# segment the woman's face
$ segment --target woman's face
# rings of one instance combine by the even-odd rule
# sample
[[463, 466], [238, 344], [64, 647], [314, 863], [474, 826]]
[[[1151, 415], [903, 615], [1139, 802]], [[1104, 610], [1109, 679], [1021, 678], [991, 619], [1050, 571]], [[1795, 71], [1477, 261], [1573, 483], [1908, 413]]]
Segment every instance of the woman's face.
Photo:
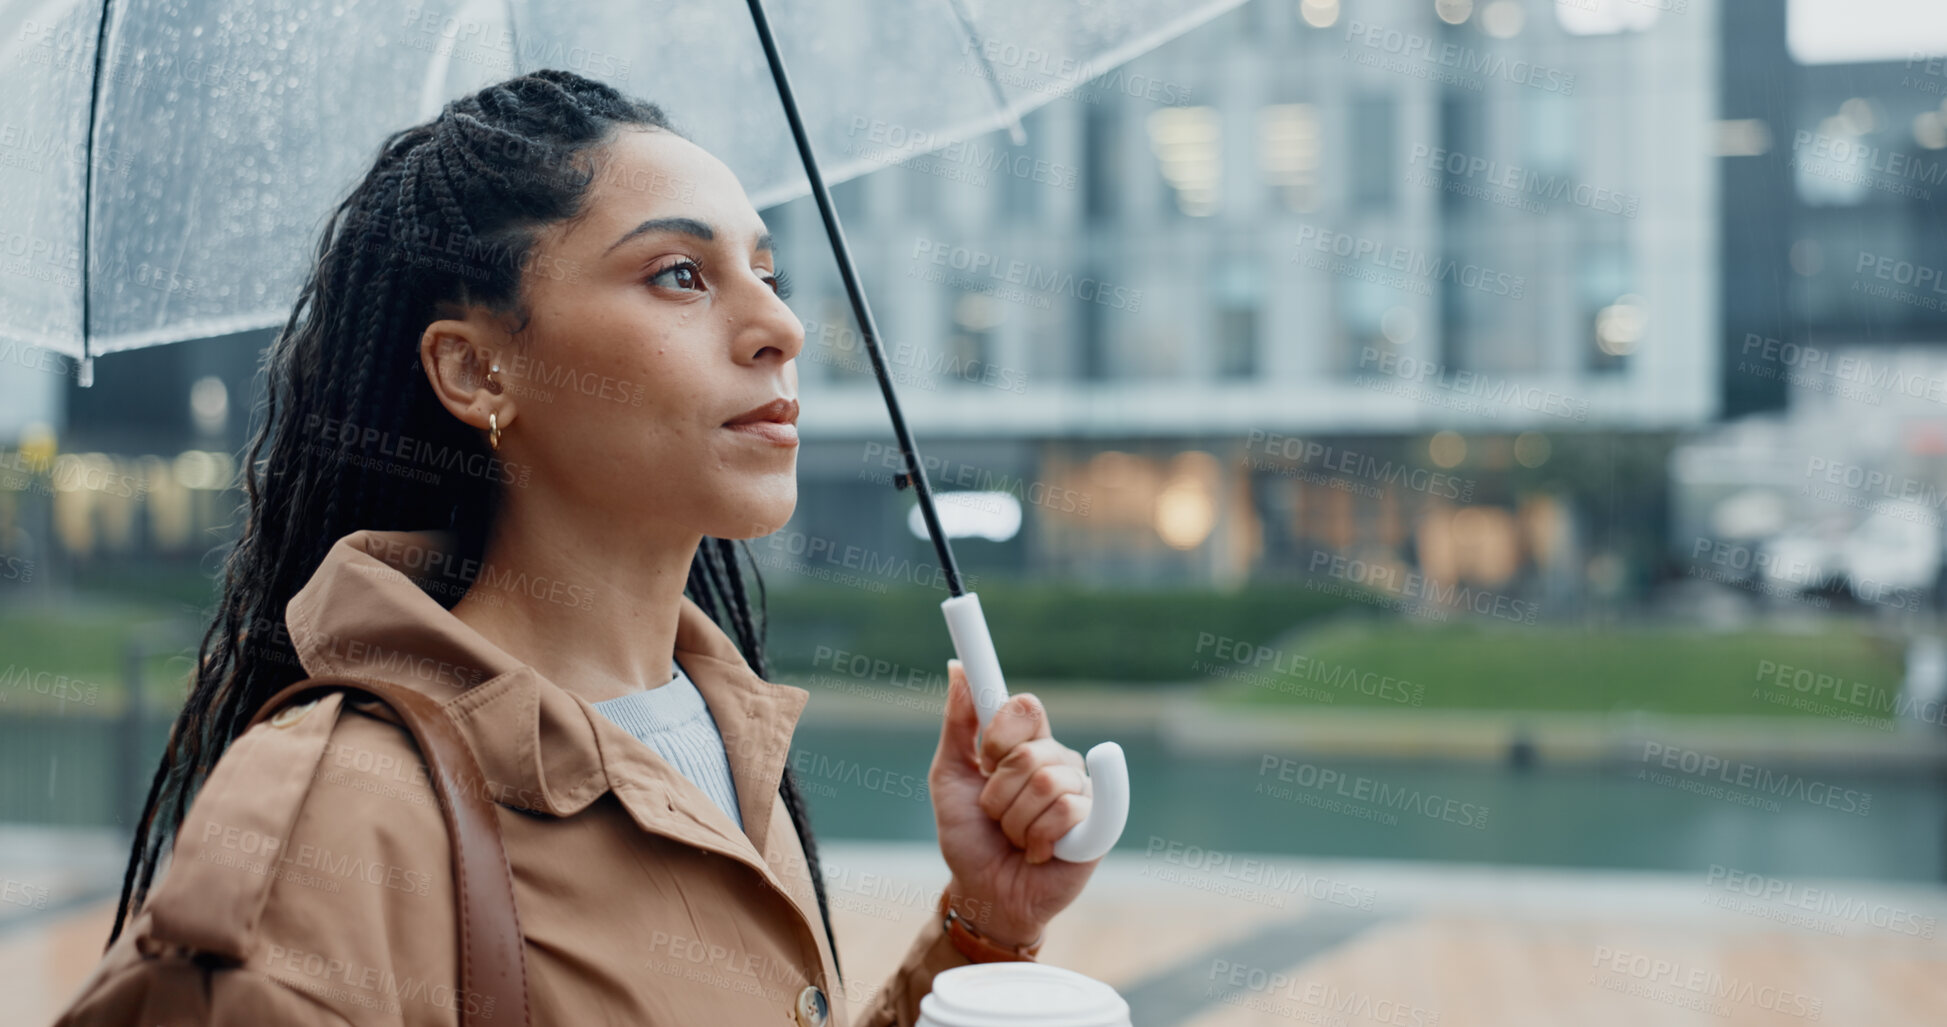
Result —
[[[776, 293], [775, 260], [767, 230], [731, 170], [709, 153], [672, 133], [624, 128], [603, 151], [580, 218], [539, 230], [525, 277], [529, 323], [518, 341], [484, 311], [431, 325], [422, 341], [422, 357], [450, 411], [482, 429], [496, 411], [502, 431], [498, 457], [529, 472], [526, 489], [546, 489], [572, 507], [722, 538], [755, 538], [781, 528], [795, 508], [797, 443], [795, 423], [738, 428], [728, 424], [774, 400], [789, 402], [758, 417], [794, 422], [802, 325]], [[477, 386], [493, 358], [499, 361], [499, 394]], [[440, 341], [449, 334], [471, 345]]]

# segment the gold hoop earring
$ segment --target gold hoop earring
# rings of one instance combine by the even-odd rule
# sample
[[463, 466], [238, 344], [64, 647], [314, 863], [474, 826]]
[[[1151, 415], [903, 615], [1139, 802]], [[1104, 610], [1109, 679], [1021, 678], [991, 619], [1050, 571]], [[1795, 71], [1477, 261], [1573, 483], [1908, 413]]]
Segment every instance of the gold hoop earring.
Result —
[[497, 423], [497, 412], [490, 412], [490, 446], [497, 451], [500, 434], [500, 429]]

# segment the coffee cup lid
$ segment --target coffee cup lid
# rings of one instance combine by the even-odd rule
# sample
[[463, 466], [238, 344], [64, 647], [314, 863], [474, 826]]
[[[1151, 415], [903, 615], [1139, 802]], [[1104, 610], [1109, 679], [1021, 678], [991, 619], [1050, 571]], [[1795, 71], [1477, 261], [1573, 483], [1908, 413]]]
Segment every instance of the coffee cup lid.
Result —
[[1074, 971], [1039, 963], [1003, 962], [954, 967], [934, 975], [930, 993], [921, 1000], [921, 1022], [932, 1027], [1119, 1027], [1129, 1024], [1129, 1004], [1110, 986]]

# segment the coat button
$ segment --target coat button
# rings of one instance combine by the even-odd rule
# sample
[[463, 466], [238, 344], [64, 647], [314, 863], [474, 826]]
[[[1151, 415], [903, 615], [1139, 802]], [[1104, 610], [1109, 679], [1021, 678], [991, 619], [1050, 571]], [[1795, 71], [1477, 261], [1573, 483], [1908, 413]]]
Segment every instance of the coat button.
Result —
[[829, 1010], [826, 995], [816, 986], [807, 986], [798, 995], [796, 1014], [798, 1024], [802, 1027], [827, 1027]]

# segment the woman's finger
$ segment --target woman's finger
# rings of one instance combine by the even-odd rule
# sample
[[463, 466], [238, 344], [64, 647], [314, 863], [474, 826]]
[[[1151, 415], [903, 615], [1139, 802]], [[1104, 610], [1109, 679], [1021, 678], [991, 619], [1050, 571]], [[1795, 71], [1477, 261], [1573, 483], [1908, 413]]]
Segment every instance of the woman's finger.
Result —
[[982, 736], [979, 753], [981, 769], [990, 774], [1008, 752], [1023, 742], [1050, 737], [1051, 733], [1045, 709], [1037, 697], [1031, 693], [1023, 692], [1012, 696], [994, 714]]
[[1085, 766], [1081, 756], [1051, 737], [1026, 742], [1016, 747], [1000, 761], [983, 787], [979, 799], [980, 808], [991, 818], [999, 820], [1020, 794], [1035, 771], [1043, 765], [1062, 765], [1071, 767], [1080, 772]]
[[1016, 847], [1029, 850], [1029, 828], [1056, 803], [1068, 795], [1080, 795], [1086, 784], [1085, 776], [1071, 767], [1061, 764], [1044, 764], [1030, 775], [1027, 782], [1000, 820], [1003, 832]]
[[1056, 842], [1087, 817], [1092, 807], [1092, 796], [1070, 792], [1060, 796], [1029, 824], [1024, 833], [1023, 848], [1030, 863], [1043, 863], [1053, 858], [1053, 849]]

